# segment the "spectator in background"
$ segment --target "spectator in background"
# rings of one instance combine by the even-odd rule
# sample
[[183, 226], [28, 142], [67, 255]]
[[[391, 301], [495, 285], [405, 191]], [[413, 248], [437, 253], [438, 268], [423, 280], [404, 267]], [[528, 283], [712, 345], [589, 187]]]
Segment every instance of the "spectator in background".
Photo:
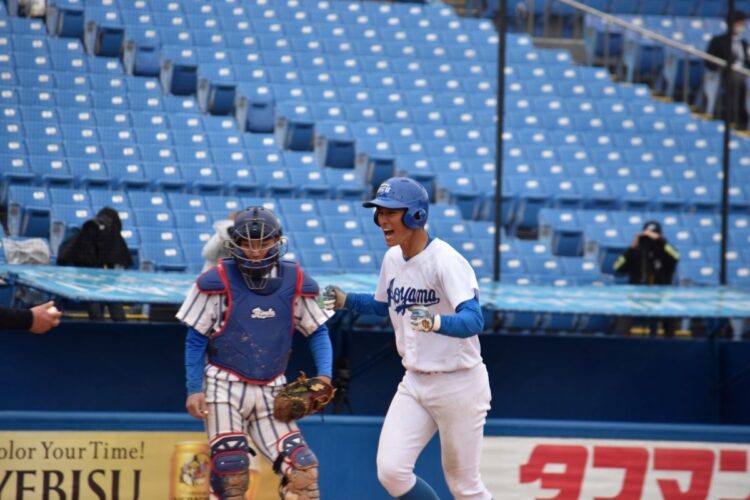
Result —
[[36, 334], [43, 334], [60, 324], [61, 312], [55, 307], [54, 301], [50, 301], [36, 306], [29, 309], [21, 309], [0, 307], [0, 330], [28, 330]]
[[212, 225], [215, 232], [202, 248], [202, 255], [205, 260], [202, 273], [217, 265], [219, 259], [231, 257], [231, 253], [227, 247], [227, 242], [230, 241], [230, 232], [232, 229], [234, 221], [236, 217], [236, 212], [230, 212], [227, 219], [217, 221]]
[[[621, 274], [628, 274], [629, 284], [636, 285], [671, 285], [679, 258], [679, 252], [663, 237], [661, 225], [655, 221], [649, 221], [644, 224], [642, 231], [636, 234], [631, 245], [615, 262], [613, 266], [615, 272]], [[632, 317], [619, 317], [615, 328], [617, 333], [628, 335], [634, 323], [647, 323], [652, 335], [656, 334], [658, 320], [652, 320], [636, 319]], [[677, 318], [661, 318], [665, 336], [673, 337], [679, 323]]]
[[[86, 221], [78, 232], [63, 243], [58, 253], [57, 264], [92, 268], [115, 269], [123, 269], [131, 267], [133, 263], [130, 251], [121, 235], [122, 225], [118, 212], [110, 207], [103, 207], [93, 219]], [[118, 303], [107, 303], [111, 319], [115, 321], [125, 321], [126, 317], [124, 311], [123, 305]], [[103, 308], [101, 303], [92, 302], [88, 304], [88, 310], [89, 318], [93, 320], [103, 320]]]
[[45, 16], [47, 9], [47, 0], [18, 0], [18, 15], [22, 17], [38, 17], [40, 18]]
[[[728, 32], [723, 34], [714, 36], [710, 41], [707, 50], [709, 54], [721, 59], [730, 61], [731, 65], [750, 69], [750, 56], [748, 52], [748, 43], [743, 37], [746, 25], [746, 16], [744, 12], [735, 11], [732, 17], [727, 19]], [[746, 107], [746, 77], [734, 71], [728, 71], [728, 81], [719, 87], [730, 94], [730, 107], [725, 106], [723, 97], [720, 91], [717, 101], [715, 117], [719, 119], [726, 118], [738, 128], [746, 130], [748, 123], [748, 115]], [[706, 60], [705, 65], [708, 70], [715, 71], [723, 70], [719, 66]]]

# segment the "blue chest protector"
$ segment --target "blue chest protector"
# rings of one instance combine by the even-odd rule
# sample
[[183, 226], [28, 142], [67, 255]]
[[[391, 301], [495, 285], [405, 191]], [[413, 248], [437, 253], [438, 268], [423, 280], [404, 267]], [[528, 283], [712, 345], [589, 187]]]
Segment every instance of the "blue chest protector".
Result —
[[208, 361], [239, 376], [249, 382], [259, 384], [270, 382], [285, 371], [290, 353], [294, 326], [294, 303], [298, 295], [316, 295], [318, 291], [316, 283], [305, 276], [296, 263], [282, 260], [278, 265], [278, 277], [271, 279], [263, 290], [254, 291], [249, 289], [235, 263], [230, 259], [223, 259], [221, 264], [200, 276], [196, 284], [203, 294], [220, 293], [227, 295], [228, 305], [223, 328], [211, 337], [208, 348]]

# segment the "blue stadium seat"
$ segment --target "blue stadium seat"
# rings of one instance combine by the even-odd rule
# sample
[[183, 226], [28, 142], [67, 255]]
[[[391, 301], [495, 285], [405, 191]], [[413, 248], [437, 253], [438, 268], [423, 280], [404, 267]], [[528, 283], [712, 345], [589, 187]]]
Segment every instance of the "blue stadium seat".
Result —
[[227, 115], [233, 111], [237, 89], [236, 78], [232, 67], [225, 64], [208, 64], [204, 63], [199, 65], [197, 79], [197, 98], [200, 108], [205, 112], [217, 115]]
[[331, 241], [331, 237], [321, 232], [301, 232], [287, 237], [290, 239], [290, 247], [293, 243], [294, 248], [301, 250], [325, 250], [330, 252], [334, 251]]
[[588, 226], [584, 228], [584, 239], [585, 237], [584, 256], [588, 258], [595, 258], [599, 264], [601, 272], [610, 274], [614, 273], [613, 265], [615, 261], [625, 250], [629, 246], [632, 239], [632, 234], [626, 234], [623, 228], [600, 226]]
[[275, 119], [275, 100], [273, 88], [265, 84], [239, 83], [237, 91], [237, 98], [235, 102], [235, 115], [241, 130], [256, 133], [269, 133], [274, 131]]
[[209, 231], [212, 231], [213, 218], [212, 218], [211, 213], [206, 210], [186, 210], [174, 209], [173, 212], [175, 220], [175, 224], [178, 229], [201, 229]]
[[324, 120], [316, 122], [314, 137], [314, 148], [318, 166], [338, 168], [354, 168], [355, 150], [354, 136], [349, 126], [346, 122]]
[[332, 187], [325, 178], [322, 170], [315, 168], [310, 169], [302, 168], [292, 168], [288, 171], [292, 184], [296, 187], [295, 191], [299, 196], [306, 197], [321, 197], [328, 198], [332, 193]]
[[307, 249], [300, 249], [300, 260], [304, 270], [314, 276], [317, 274], [328, 274], [341, 272], [342, 268], [335, 251], [329, 250]]
[[345, 271], [351, 273], [376, 274], [379, 270], [379, 266], [378, 259], [374, 251], [366, 250], [357, 250], [351, 249], [345, 250], [337, 249], [337, 257], [341, 267], [337, 272]]
[[287, 232], [294, 234], [297, 232], [310, 232], [318, 234], [326, 234], [324, 222], [322, 218], [316, 214], [315, 215], [301, 214], [292, 214], [285, 216], [285, 225]]
[[258, 183], [259, 189], [259, 193], [269, 196], [291, 196], [294, 192], [296, 186], [292, 182], [288, 170], [282, 168], [278, 168], [270, 166], [255, 168], [255, 178]]
[[169, 45], [162, 45], [160, 79], [165, 92], [177, 95], [191, 95], [196, 93], [198, 81], [198, 71], [197, 58], [193, 50], [185, 47]]
[[39, 179], [43, 185], [52, 186], [72, 187], [75, 179], [67, 161], [63, 158], [58, 158], [43, 156], [29, 156], [29, 163], [30, 171]]
[[460, 208], [464, 218], [468, 220], [475, 219], [478, 213], [481, 194], [484, 191], [475, 185], [473, 176], [466, 175], [460, 172], [457, 173], [447, 172], [437, 174], [437, 186], [436, 201], [455, 205]]
[[315, 216], [320, 215], [318, 212], [315, 200], [308, 198], [278, 198], [278, 205], [280, 214], [284, 216], [291, 215], [313, 215]]
[[84, 34], [85, 15], [83, 7], [80, 3], [75, 0], [56, 0], [48, 5], [46, 19], [47, 31], [53, 36], [82, 39]]
[[376, 139], [363, 138], [356, 141], [356, 151], [355, 170], [359, 178], [365, 181], [370, 189], [376, 189], [381, 183], [395, 174], [395, 158], [393, 148], [389, 141]]
[[255, 195], [259, 192], [260, 184], [256, 179], [252, 169], [245, 167], [239, 168], [233, 165], [217, 164], [215, 166], [218, 176], [222, 183], [226, 192], [232, 194]]
[[168, 272], [186, 272], [188, 265], [179, 240], [169, 242], [148, 242], [142, 241], [140, 249], [140, 268], [147, 271]]
[[7, 202], [8, 229], [11, 236], [16, 237], [20, 236], [33, 237], [47, 237], [49, 233], [49, 219], [51, 203], [47, 188], [42, 187], [19, 185], [12, 185], [8, 187]]
[[324, 223], [327, 234], [332, 235], [342, 234], [351, 235], [361, 235], [363, 231], [362, 228], [362, 223], [357, 215], [347, 215], [330, 216], [330, 215], [324, 218]]
[[680, 285], [715, 286], [719, 284], [719, 271], [717, 265], [704, 262], [681, 262], [677, 269], [678, 278]]
[[224, 185], [219, 176], [217, 168], [211, 164], [187, 163], [182, 163], [180, 168], [188, 184], [187, 189], [194, 192], [209, 194], [214, 194], [218, 193], [222, 190]]
[[124, 191], [117, 191], [101, 189], [89, 189], [88, 192], [91, 206], [94, 212], [96, 212], [105, 207], [109, 207], [119, 211], [120, 210], [131, 210], [131, 207], [127, 193]]
[[114, 9], [102, 7], [90, 7], [86, 9], [86, 20], [83, 37], [84, 42], [88, 54], [103, 57], [119, 57], [125, 38], [125, 29], [118, 9]]
[[301, 151], [308, 151], [313, 149], [314, 131], [314, 122], [310, 108], [305, 103], [285, 101], [276, 104], [276, 120], [275, 127], [276, 141], [280, 148]]
[[[165, 161], [147, 161], [141, 163], [145, 178], [149, 180], [149, 183], [159, 190], [172, 191], [184, 191], [187, 186], [187, 182], [183, 176], [181, 170], [176, 163]], [[146, 155], [146, 157], [159, 157], [155, 155]]]
[[133, 212], [137, 224], [139, 228], [157, 228], [165, 230], [172, 230], [175, 225], [174, 216], [171, 210], [165, 206], [161, 208], [143, 208], [137, 206], [133, 208]]
[[105, 161], [106, 165], [112, 179], [111, 186], [118, 189], [144, 189], [149, 186], [151, 180], [146, 178], [142, 164], [140, 162], [122, 161]]

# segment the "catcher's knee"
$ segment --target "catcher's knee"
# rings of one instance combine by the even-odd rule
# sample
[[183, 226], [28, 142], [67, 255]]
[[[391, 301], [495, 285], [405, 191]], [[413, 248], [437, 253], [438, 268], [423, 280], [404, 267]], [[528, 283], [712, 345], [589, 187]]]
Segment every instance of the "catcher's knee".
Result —
[[250, 462], [249, 453], [254, 453], [250, 448], [245, 435], [234, 434], [221, 436], [211, 443], [211, 484], [213, 491], [223, 499], [229, 500], [244, 499], [249, 483], [249, 474], [248, 469]]
[[317, 458], [298, 431], [285, 435], [278, 443], [279, 454], [273, 465], [275, 472], [283, 475], [280, 487], [280, 495], [282, 500], [315, 500], [320, 498], [318, 483], [318, 462]]

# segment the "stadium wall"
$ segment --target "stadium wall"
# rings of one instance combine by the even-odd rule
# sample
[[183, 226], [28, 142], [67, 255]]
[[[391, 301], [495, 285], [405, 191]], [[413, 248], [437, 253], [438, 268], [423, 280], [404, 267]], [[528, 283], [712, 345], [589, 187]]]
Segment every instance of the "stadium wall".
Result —
[[[750, 343], [705, 339], [665, 339], [564, 336], [482, 335], [483, 356], [488, 364], [494, 398], [490, 418], [571, 420], [700, 424], [750, 424]], [[68, 323], [41, 337], [23, 332], [4, 332], [4, 347], [0, 352], [0, 377], [7, 382], [0, 391], [0, 410], [49, 411], [180, 412], [184, 409], [183, 327], [175, 325]], [[403, 373], [391, 334], [369, 332], [333, 334], [335, 356], [347, 351], [351, 376], [345, 400], [340, 401], [340, 412], [382, 417]], [[299, 370], [315, 371], [303, 337], [296, 336], [289, 375], [296, 375]]]
[[[687, 495], [691, 498], [740, 498], [748, 494], [748, 457], [750, 453], [750, 431], [748, 427], [504, 420], [488, 420], [482, 460], [482, 477], [496, 499], [550, 498], [549, 493], [560, 492], [559, 498], [614, 498], [612, 494], [623, 490], [631, 498], [675, 498]], [[201, 423], [183, 414], [146, 413], [0, 412], [0, 469], [9, 480], [0, 485], [0, 496], [18, 498], [77, 497], [74, 491], [86, 498], [164, 498], [181, 478], [177, 452], [181, 444], [205, 442]], [[375, 465], [376, 448], [382, 417], [309, 417], [300, 423], [304, 434], [320, 460], [321, 498], [328, 499], [384, 500], [389, 498], [377, 480]], [[439, 442], [435, 437], [420, 457], [415, 472], [433, 485], [441, 498], [451, 498], [441, 474]], [[264, 464], [253, 500], [275, 499], [277, 479]], [[669, 496], [676, 486], [684, 494]]]

